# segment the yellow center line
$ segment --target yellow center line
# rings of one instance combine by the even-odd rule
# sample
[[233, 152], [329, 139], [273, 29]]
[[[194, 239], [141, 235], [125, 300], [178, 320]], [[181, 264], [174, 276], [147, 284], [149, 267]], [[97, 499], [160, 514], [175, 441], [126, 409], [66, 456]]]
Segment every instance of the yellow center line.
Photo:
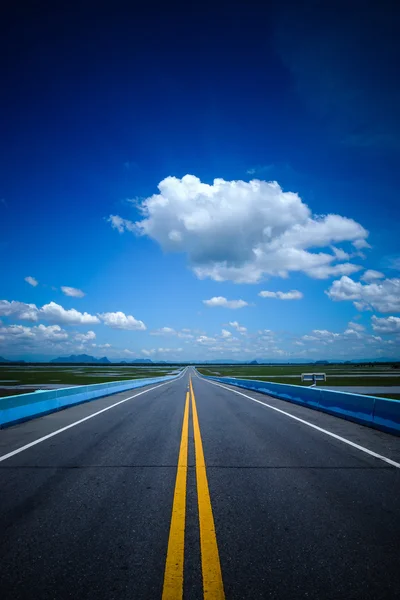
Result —
[[184, 554], [185, 525], [186, 511], [186, 495], [188, 452], [189, 397], [189, 392], [187, 392], [184, 413], [180, 448], [177, 471], [170, 529], [163, 588], [162, 600], [181, 600], [183, 596]]
[[195, 448], [197, 489], [199, 517], [201, 555], [203, 583], [203, 597], [207, 600], [224, 600], [225, 598], [217, 541], [207, 478], [206, 467], [194, 393], [191, 378], [190, 379], [190, 387], [192, 403], [192, 408]]

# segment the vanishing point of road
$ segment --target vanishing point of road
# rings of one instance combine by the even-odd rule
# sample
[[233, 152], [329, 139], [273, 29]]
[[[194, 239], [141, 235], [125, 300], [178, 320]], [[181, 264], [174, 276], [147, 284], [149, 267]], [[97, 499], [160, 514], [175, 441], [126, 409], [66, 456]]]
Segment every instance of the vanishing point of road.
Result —
[[188, 367], [178, 379], [96, 400], [0, 431], [0, 595], [3, 600], [125, 599], [206, 600], [275, 598], [281, 600], [394, 599], [400, 597], [400, 438], [261, 394], [207, 381]]

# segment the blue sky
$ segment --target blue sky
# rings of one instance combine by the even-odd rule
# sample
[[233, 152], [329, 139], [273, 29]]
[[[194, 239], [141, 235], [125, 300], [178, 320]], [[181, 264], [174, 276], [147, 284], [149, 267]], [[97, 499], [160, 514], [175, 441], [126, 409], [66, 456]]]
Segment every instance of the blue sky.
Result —
[[1, 135], [0, 220], [0, 248], [3, 259], [0, 286], [0, 356], [38, 359], [81, 352], [123, 360], [148, 357], [154, 360], [350, 359], [400, 356], [400, 253], [398, 237], [398, 203], [400, 143], [400, 88], [396, 74], [400, 51], [396, 36], [398, 16], [386, 1], [376, 5], [354, 1], [354, 18], [344, 2], [323, 4], [305, 1], [236, 8], [218, 3], [192, 14], [177, 4], [155, 15], [153, 8], [133, 12], [131, 3], [81, 3], [79, 9], [8, 9], [0, 28], [2, 90], [0, 109], [6, 121]]

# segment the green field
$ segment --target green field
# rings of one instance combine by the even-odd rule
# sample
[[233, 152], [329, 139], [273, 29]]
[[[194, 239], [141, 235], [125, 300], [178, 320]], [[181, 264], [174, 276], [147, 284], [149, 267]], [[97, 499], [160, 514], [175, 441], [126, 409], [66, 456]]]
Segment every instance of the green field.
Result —
[[[309, 386], [311, 382], [301, 382], [301, 373], [320, 372], [325, 373], [327, 377], [326, 382], [319, 382], [318, 386], [366, 387], [371, 387], [371, 392], [364, 391], [355, 393], [361, 393], [396, 399], [400, 399], [398, 388], [391, 392], [391, 387], [400, 385], [400, 369], [391, 365], [382, 364], [366, 365], [351, 365], [346, 364], [338, 365], [304, 365], [237, 365], [221, 366], [217, 365], [198, 367], [199, 372], [205, 375], [224, 377], [231, 377], [274, 382], [288, 384]], [[374, 392], [373, 387], [388, 387], [387, 393]]]
[[[134, 366], [94, 365], [92, 366], [71, 365], [66, 366], [58, 365], [19, 365], [15, 366], [5, 365], [0, 365], [0, 397], [29, 390], [17, 389], [22, 385], [31, 385], [35, 387], [48, 384], [61, 385], [85, 385], [110, 382], [112, 381], [164, 376], [175, 372], [180, 368], [170, 367]], [[6, 389], [11, 387], [16, 391]]]

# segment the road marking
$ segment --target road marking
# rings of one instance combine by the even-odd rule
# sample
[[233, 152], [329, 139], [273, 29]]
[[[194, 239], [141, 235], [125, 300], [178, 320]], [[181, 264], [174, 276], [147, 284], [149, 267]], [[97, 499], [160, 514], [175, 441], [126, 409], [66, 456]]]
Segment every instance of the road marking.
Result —
[[186, 510], [186, 490], [187, 484], [188, 450], [189, 408], [189, 392], [187, 392], [184, 413], [176, 479], [171, 521], [163, 586], [162, 600], [181, 600], [183, 596], [184, 556], [185, 524]]
[[285, 411], [266, 403], [252, 397], [248, 395], [218, 383], [209, 381], [199, 377], [208, 383], [215, 385], [245, 397], [268, 408], [285, 415], [314, 429], [319, 431], [348, 445], [353, 447], [373, 457], [381, 460], [396, 468], [400, 468], [400, 463], [370, 450], [364, 447], [338, 435], [291, 414]]
[[196, 472], [199, 518], [200, 538], [203, 585], [203, 597], [207, 600], [224, 600], [225, 598], [217, 541], [207, 478], [206, 467], [194, 393], [191, 378], [190, 379], [190, 387], [192, 403], [192, 408], [196, 464]]
[[0, 463], [30, 448], [65, 431], [109, 410], [134, 398], [154, 390], [158, 388], [175, 382], [183, 376], [183, 375], [174, 380], [163, 383], [149, 389], [145, 390], [111, 405], [86, 417], [72, 423], [49, 434], [40, 438], [4, 455], [0, 456]]

